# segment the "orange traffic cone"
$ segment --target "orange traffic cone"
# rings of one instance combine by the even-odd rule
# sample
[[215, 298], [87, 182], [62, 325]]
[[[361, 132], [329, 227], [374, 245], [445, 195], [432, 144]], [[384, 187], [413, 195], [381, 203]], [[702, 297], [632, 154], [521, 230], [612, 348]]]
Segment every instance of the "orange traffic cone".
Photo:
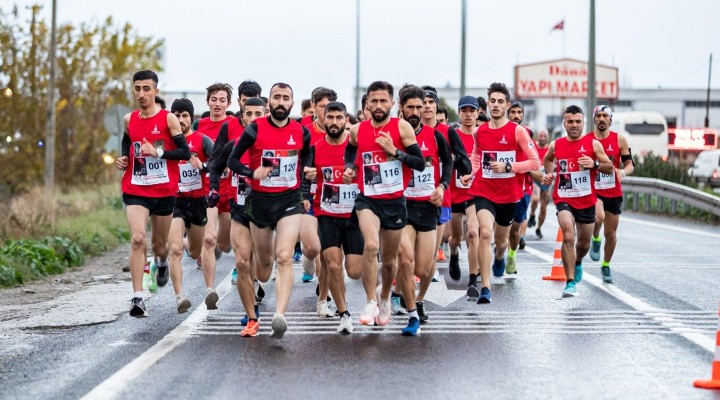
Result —
[[544, 280], [552, 280], [563, 281], [567, 280], [564, 269], [562, 261], [562, 255], [561, 250], [563, 239], [562, 231], [559, 227], [556, 238], [556, 244], [553, 257], [553, 262], [550, 275], [541, 277]]
[[712, 372], [710, 380], [698, 380], [694, 381], [693, 385], [698, 388], [711, 389], [720, 389], [720, 319], [719, 321], [718, 329], [716, 337], [716, 349], [712, 366]]

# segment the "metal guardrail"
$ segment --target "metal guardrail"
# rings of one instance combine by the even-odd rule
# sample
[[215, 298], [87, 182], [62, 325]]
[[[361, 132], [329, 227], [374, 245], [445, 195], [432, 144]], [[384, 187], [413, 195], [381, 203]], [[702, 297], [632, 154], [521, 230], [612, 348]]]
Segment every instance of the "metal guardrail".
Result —
[[[677, 213], [678, 206], [678, 202], [713, 214], [720, 217], [720, 197], [709, 194], [705, 192], [682, 185], [654, 178], [636, 177], [627, 177], [622, 180], [622, 186], [625, 198], [628, 194], [633, 194], [633, 203], [632, 207], [634, 211], [638, 211], [640, 203], [638, 194], [644, 194], [644, 207], [645, 211], [650, 211], [651, 205], [651, 199], [653, 195], [657, 196], [657, 205], [659, 210], [664, 210], [665, 206], [665, 200], [670, 200], [671, 213]], [[689, 210], [686, 206], [684, 211], [688, 212]]]

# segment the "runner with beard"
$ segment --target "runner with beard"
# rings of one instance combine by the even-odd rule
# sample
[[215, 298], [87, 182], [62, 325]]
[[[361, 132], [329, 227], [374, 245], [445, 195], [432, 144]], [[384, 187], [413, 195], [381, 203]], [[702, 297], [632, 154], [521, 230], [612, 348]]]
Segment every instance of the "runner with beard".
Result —
[[[540, 182], [545, 174], [544, 165], [541, 165], [541, 169], [530, 173], [535, 181], [535, 185], [531, 199], [530, 214], [528, 221], [528, 227], [533, 228], [537, 224], [535, 232], [537, 239], [542, 239], [543, 237], [541, 229], [545, 220], [547, 212], [547, 208], [550, 198], [550, 185], [544, 185]], [[536, 144], [539, 157], [542, 164], [549, 147], [549, 134], [547, 130], [541, 129], [538, 133], [538, 138]], [[539, 202], [540, 210], [537, 220], [534, 215]]]

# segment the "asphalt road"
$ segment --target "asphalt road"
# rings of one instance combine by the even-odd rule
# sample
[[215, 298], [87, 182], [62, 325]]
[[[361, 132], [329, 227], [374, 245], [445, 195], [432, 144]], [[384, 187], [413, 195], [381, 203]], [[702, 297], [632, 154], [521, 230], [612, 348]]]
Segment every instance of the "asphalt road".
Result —
[[492, 285], [493, 304], [478, 305], [465, 299], [466, 274], [458, 284], [447, 278], [432, 285], [425, 304], [431, 318], [417, 337], [402, 337], [399, 330], [407, 323], [406, 316], [394, 316], [387, 328], [358, 326], [357, 321], [364, 297], [360, 283], [347, 280], [349, 307], [355, 322], [355, 332], [347, 337], [334, 333], [339, 318], [321, 319], [315, 315], [315, 283], [300, 283], [301, 269], [296, 265], [296, 280], [287, 317], [290, 329], [282, 340], [268, 338], [275, 300], [272, 281], [265, 286], [268, 295], [261, 306], [261, 336], [241, 339], [239, 320], [242, 314], [239, 298], [228, 282], [233, 258], [225, 254], [218, 263], [219, 310], [207, 311], [202, 304], [201, 274], [188, 259], [185, 263], [186, 287], [194, 306], [188, 314], [175, 314], [173, 292], [169, 285], [146, 301], [151, 317], [135, 320], [125, 313], [131, 289], [128, 282], [101, 285], [57, 300], [51, 308], [30, 308], [22, 316], [0, 322], [0, 398], [246, 398], [257, 397], [309, 399], [426, 398], [720, 399], [720, 392], [694, 389], [692, 380], [710, 378], [720, 296], [720, 228], [675, 220], [627, 213], [622, 216], [613, 268], [616, 284], [606, 286], [599, 278], [599, 263], [585, 259], [585, 276], [576, 299], [561, 299], [562, 283], [541, 280], [550, 270], [557, 224], [552, 214], [544, 229], [545, 239], [539, 242], [529, 229], [527, 249], [518, 253], [518, 279], [493, 278]]

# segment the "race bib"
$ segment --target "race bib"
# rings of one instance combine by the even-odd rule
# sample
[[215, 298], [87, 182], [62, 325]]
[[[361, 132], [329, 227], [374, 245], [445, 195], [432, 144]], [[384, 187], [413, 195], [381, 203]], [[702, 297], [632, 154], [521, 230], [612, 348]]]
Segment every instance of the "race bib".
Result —
[[474, 179], [473, 175], [467, 185], [463, 185], [461, 178], [462, 177], [458, 171], [454, 169], [455, 177], [455, 185], [457, 188], [464, 189], [469, 189], [471, 186]]
[[241, 178], [234, 174], [233, 173], [233, 177], [239, 177], [232, 180], [235, 181], [237, 189], [236, 196], [236, 204], [240, 206], [244, 206], [247, 197], [251, 191], [251, 187], [244, 178]]
[[595, 188], [600, 190], [609, 189], [615, 188], [616, 185], [615, 172], [614, 170], [609, 174], [605, 174], [598, 171], [595, 181]]
[[405, 191], [404, 195], [409, 198], [419, 198], [431, 196], [435, 188], [435, 170], [432, 164], [432, 157], [425, 157], [425, 168], [422, 172], [420, 171], [414, 170], [410, 181]]
[[515, 176], [514, 172], [495, 172], [490, 168], [490, 163], [495, 161], [500, 162], [511, 163], [515, 162], [516, 151], [483, 151], [482, 156], [482, 177], [489, 179], [510, 178]]
[[178, 191], [183, 193], [192, 191], [197, 190], [202, 188], [202, 178], [201, 174], [199, 170], [194, 168], [190, 163], [184, 163], [179, 165], [179, 169], [180, 181], [178, 187]]
[[272, 167], [271, 173], [264, 179], [260, 181], [260, 185], [266, 187], [272, 187], [291, 188], [297, 185], [298, 150], [263, 150], [262, 165], [267, 165]]
[[587, 196], [591, 194], [591, 186], [590, 171], [585, 169], [578, 163], [577, 159], [565, 159], [559, 160], [558, 187], [558, 196], [562, 198], [574, 198]]
[[133, 174], [130, 182], [135, 185], [145, 186], [161, 184], [169, 182], [167, 163], [165, 159], [150, 157], [134, 157], [133, 164]]
[[364, 193], [369, 196], [396, 193], [403, 190], [403, 179], [401, 162], [384, 151], [372, 151], [362, 153], [363, 161]]

